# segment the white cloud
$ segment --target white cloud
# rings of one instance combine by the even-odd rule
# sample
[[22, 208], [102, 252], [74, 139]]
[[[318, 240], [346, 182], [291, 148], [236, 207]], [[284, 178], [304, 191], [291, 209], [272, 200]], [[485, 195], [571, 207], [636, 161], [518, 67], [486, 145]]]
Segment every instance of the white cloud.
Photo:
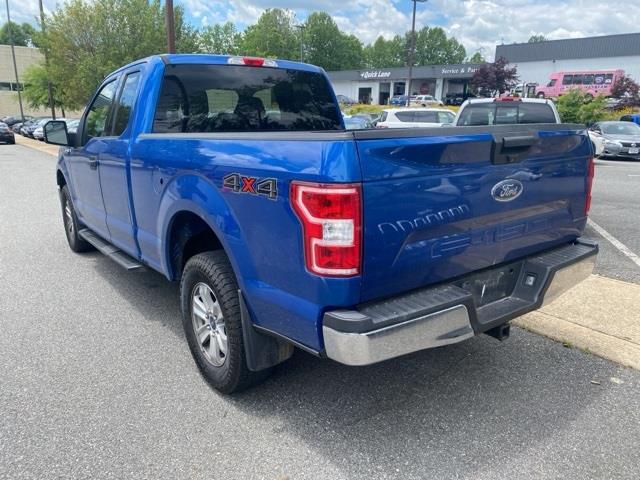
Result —
[[[568, 38], [634, 32], [640, 28], [640, 0], [626, 0], [623, 5], [615, 1], [586, 0], [430, 0], [418, 5], [417, 28], [427, 25], [443, 27], [449, 35], [455, 36], [466, 48], [469, 56], [479, 49], [485, 57], [493, 58], [496, 44], [502, 43], [526, 42], [531, 35], [543, 35], [550, 39]], [[266, 8], [286, 8], [294, 11], [297, 19], [303, 21], [310, 12], [320, 10], [326, 11], [332, 15], [341, 29], [355, 35], [367, 44], [381, 35], [387, 38], [400, 34], [411, 28], [411, 2], [407, 0], [224, 0], [217, 2], [202, 0], [173, 0], [185, 8], [188, 17], [197, 27], [231, 20], [241, 29], [255, 22]], [[13, 21], [35, 23], [38, 16], [38, 5], [36, 1], [10, 0]], [[44, 0], [46, 10], [55, 9], [57, 0]]]

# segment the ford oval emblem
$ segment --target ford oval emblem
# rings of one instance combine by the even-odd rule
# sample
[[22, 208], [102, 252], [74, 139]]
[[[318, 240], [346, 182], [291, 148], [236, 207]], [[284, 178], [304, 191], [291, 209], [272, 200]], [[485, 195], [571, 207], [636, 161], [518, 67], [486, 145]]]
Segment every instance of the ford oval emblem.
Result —
[[522, 183], [520, 181], [513, 179], [508, 179], [500, 182], [492, 187], [491, 194], [496, 201], [503, 202], [508, 202], [514, 200], [522, 194], [524, 188]]

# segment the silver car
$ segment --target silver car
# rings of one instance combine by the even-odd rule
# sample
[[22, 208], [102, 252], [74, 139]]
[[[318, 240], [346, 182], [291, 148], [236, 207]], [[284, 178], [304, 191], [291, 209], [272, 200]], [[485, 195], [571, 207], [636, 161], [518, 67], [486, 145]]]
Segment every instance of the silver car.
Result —
[[630, 158], [640, 160], [640, 126], [634, 123], [619, 121], [604, 121], [594, 124], [590, 129], [590, 135], [595, 145], [601, 144], [601, 148], [595, 148], [600, 157], [607, 157]]

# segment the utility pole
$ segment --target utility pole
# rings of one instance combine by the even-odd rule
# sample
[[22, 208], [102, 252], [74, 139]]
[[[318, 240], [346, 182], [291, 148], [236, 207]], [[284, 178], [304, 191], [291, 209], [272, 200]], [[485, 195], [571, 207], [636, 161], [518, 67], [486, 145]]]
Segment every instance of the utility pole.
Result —
[[304, 30], [305, 26], [303, 24], [295, 25], [295, 27], [299, 29], [300, 35], [300, 62], [304, 62]]
[[13, 35], [13, 31], [11, 23], [10, 15], [9, 4], [8, 0], [5, 0], [6, 5], [7, 17], [7, 24], [9, 33], [10, 41], [14, 70], [20, 110], [21, 118], [24, 123], [24, 114], [21, 95], [21, 87], [19, 81], [17, 66], [16, 61], [14, 40]]
[[167, 35], [167, 47], [168, 53], [176, 53], [175, 44], [175, 24], [174, 15], [173, 0], [165, 0], [165, 23]]
[[411, 85], [413, 69], [415, 49], [415, 31], [416, 9], [418, 2], [423, 3], [428, 0], [412, 0], [413, 4], [412, 24], [410, 44], [409, 57], [408, 65], [409, 69], [407, 83], [407, 95], [406, 106], [410, 106], [411, 90]]
[[[48, 49], [45, 45], [43, 48], [45, 61], [45, 69], [47, 76], [48, 100], [51, 111], [52, 117], [55, 121], [56, 117], [52, 85], [49, 76], [49, 68]], [[43, 5], [43, 1], [39, 0], [39, 5], [41, 25], [41, 30], [44, 38], [45, 34], [45, 21]]]

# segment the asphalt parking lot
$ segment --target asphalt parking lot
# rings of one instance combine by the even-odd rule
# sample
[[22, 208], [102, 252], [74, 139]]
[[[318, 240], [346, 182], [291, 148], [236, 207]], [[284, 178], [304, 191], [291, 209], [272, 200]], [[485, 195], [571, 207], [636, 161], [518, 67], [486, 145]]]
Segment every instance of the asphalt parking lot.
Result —
[[[0, 424], [0, 479], [92, 478], [339, 479], [529, 479], [636, 479], [640, 477], [640, 373], [516, 328], [509, 341], [501, 343], [486, 337], [364, 368], [349, 368], [298, 352], [262, 386], [233, 397], [222, 397], [205, 384], [194, 366], [183, 338], [176, 287], [154, 272], [128, 273], [98, 253], [75, 255], [68, 249], [61, 222], [54, 173], [55, 158], [25, 147], [0, 145]], [[636, 253], [640, 251], [639, 219], [640, 163], [598, 161], [592, 220]], [[640, 282], [635, 263], [603, 240], [598, 272], [628, 281]]]

